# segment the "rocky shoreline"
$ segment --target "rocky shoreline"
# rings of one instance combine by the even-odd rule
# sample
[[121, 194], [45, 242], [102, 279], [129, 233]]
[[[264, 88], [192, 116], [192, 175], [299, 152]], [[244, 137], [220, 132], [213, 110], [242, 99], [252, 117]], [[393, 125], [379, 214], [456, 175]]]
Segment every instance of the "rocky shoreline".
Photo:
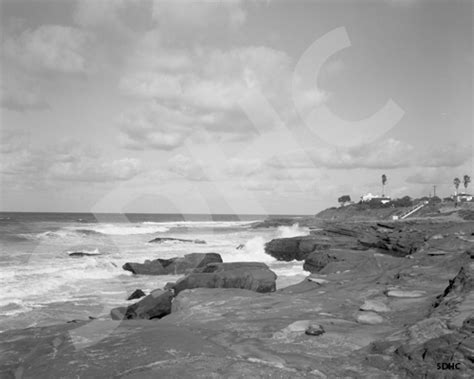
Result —
[[[265, 247], [267, 253], [282, 261], [300, 261], [309, 276], [299, 284], [276, 290], [275, 284], [276, 275], [263, 263], [253, 262], [224, 263], [218, 254], [191, 255], [180, 258], [125, 264], [124, 269], [139, 275], [184, 274], [182, 278], [141, 298], [135, 304], [112, 311], [113, 320], [90, 320], [47, 327], [7, 331], [1, 335], [0, 349], [2, 357], [0, 377], [10, 378], [23, 377], [141, 377], [245, 378], [252, 377], [301, 378], [420, 378], [470, 378], [474, 376], [474, 222], [453, 217], [430, 217], [407, 221], [367, 220], [351, 222], [307, 218], [299, 222], [312, 228], [309, 236], [277, 239], [270, 242]], [[275, 227], [273, 221], [258, 227]]]

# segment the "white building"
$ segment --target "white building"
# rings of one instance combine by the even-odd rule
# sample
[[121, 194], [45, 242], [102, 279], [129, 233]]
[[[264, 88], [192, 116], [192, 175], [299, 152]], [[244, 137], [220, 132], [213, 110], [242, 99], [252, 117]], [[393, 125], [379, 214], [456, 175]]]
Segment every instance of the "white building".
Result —
[[458, 203], [459, 202], [469, 202], [473, 201], [473, 195], [468, 194], [464, 193], [463, 193], [456, 195]]
[[368, 193], [361, 196], [361, 201], [364, 202], [368, 202], [375, 199], [375, 200], [379, 200], [382, 204], [385, 204], [391, 201], [391, 198], [386, 196], [376, 195], [371, 194], [373, 193]]

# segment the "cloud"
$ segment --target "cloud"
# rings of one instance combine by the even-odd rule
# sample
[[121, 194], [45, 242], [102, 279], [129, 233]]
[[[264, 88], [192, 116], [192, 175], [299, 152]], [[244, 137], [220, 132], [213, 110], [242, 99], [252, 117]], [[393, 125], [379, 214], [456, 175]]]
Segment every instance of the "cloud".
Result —
[[[171, 149], [178, 147], [184, 141], [184, 137], [200, 131], [212, 131], [215, 138], [249, 138], [256, 134], [254, 126], [242, 110], [241, 103], [251, 90], [259, 92], [280, 109], [288, 107], [291, 60], [285, 53], [273, 49], [261, 47], [246, 47], [223, 51], [215, 49], [203, 49], [199, 51], [170, 50], [170, 59], [181, 63], [180, 68], [172, 71], [165, 65], [166, 59], [151, 59], [155, 67], [146, 59], [147, 55], [140, 52], [130, 61], [134, 63], [120, 81], [120, 87], [124, 94], [142, 100], [150, 100], [149, 105], [137, 109], [124, 112], [119, 123], [122, 134], [121, 140], [125, 147], [138, 149], [142, 148]], [[155, 55], [166, 57], [168, 49], [160, 47]], [[274, 125], [268, 124], [269, 129]], [[139, 69], [146, 66], [145, 70]]]
[[238, 0], [218, 1], [198, 1], [176, 0], [172, 1], [166, 0], [153, 0], [152, 13], [153, 19], [160, 25], [161, 29], [170, 35], [174, 33], [190, 35], [203, 30], [211, 30], [215, 28], [225, 28], [235, 29], [243, 25], [246, 19], [246, 13], [243, 7], [243, 1]]
[[456, 167], [461, 165], [473, 157], [473, 147], [470, 145], [451, 144], [447, 145], [433, 147], [419, 155], [419, 165], [426, 167]]
[[139, 160], [134, 158], [124, 158], [112, 160], [105, 159], [98, 151], [90, 147], [78, 146], [72, 146], [72, 142], [65, 145], [42, 149], [26, 148], [24, 147], [9, 155], [8, 160], [2, 159], [0, 166], [0, 172], [4, 175], [15, 177], [24, 182], [32, 182], [37, 183], [54, 181], [85, 182], [91, 183], [121, 181], [130, 179], [137, 175], [141, 172], [141, 164]]
[[103, 162], [93, 159], [89, 159], [82, 157], [74, 157], [70, 161], [53, 163], [49, 170], [48, 174], [49, 178], [57, 180], [66, 181], [95, 182], [121, 181], [130, 179], [137, 175], [140, 171], [140, 164], [139, 160], [132, 158], [127, 158], [119, 159], [108, 162]]
[[384, 141], [367, 145], [343, 148], [337, 147], [322, 147], [307, 150], [305, 154], [300, 151], [283, 154], [276, 160], [271, 163], [274, 167], [306, 167], [311, 166], [335, 169], [356, 169], [360, 168], [377, 169], [391, 169], [411, 167], [456, 167], [462, 164], [468, 159], [472, 157], [472, 150], [470, 146], [451, 145], [440, 148], [436, 147], [416, 148], [410, 144], [394, 139], [389, 139]]
[[246, 177], [254, 175], [260, 173], [262, 173], [265, 168], [263, 162], [259, 159], [248, 159], [232, 158], [225, 164], [224, 173], [233, 178], [238, 177]]
[[179, 154], [172, 157], [169, 161], [168, 167], [170, 171], [176, 174], [185, 179], [195, 181], [201, 181], [207, 179], [202, 169], [202, 163], [196, 162], [196, 160], [181, 154]]
[[88, 41], [90, 37], [87, 33], [79, 29], [71, 27], [58, 25], [43, 25], [33, 30], [26, 30], [17, 36], [7, 38], [4, 45], [4, 54], [10, 59], [18, 63], [28, 70], [33, 71], [49, 71], [67, 73], [80, 73], [86, 71], [86, 64], [85, 55]]
[[118, 13], [119, 10], [136, 1], [124, 0], [76, 0], [76, 8], [73, 15], [74, 19], [77, 24], [85, 27], [110, 25], [115, 26], [119, 24]]
[[51, 107], [41, 95], [38, 86], [32, 84], [24, 80], [19, 80], [12, 75], [10, 75], [6, 78], [2, 78], [0, 85], [0, 107], [11, 110], [20, 112], [31, 111], [39, 111], [48, 109]]
[[443, 168], [424, 168], [423, 170], [419, 170], [413, 174], [407, 177], [405, 181], [411, 184], [427, 184], [432, 185], [434, 184], [450, 182], [454, 177], [453, 173], [451, 169]]
[[121, 131], [119, 137], [119, 139], [123, 147], [140, 150], [149, 148], [153, 149], [170, 150], [176, 148], [182, 144], [192, 128], [198, 123], [192, 116], [184, 111], [155, 103], [151, 103], [126, 112], [121, 115], [118, 122]]
[[[262, 91], [272, 99], [283, 91], [287, 93], [291, 69], [291, 60], [286, 53], [266, 47], [245, 47], [224, 51], [213, 49], [204, 49], [198, 52], [169, 50], [160, 47], [155, 51], [145, 53], [139, 50], [136, 54], [141, 59], [132, 58], [132, 62], [139, 67], [132, 67], [129, 73], [122, 78], [120, 86], [124, 93], [134, 96], [153, 98], [164, 101], [183, 102], [190, 106], [208, 110], [227, 110], [236, 108], [249, 89], [256, 88]], [[178, 62], [174, 73], [167, 70], [169, 63]], [[147, 70], [141, 71], [139, 66], [145, 66]], [[151, 56], [152, 53], [160, 57], [159, 59]]]
[[25, 136], [23, 132], [17, 128], [2, 126], [0, 129], [0, 154], [10, 154], [18, 151], [24, 146], [25, 142]]
[[461, 183], [463, 175], [468, 174], [472, 169], [467, 165], [462, 165], [464, 166], [454, 168], [452, 167], [426, 167], [422, 169], [419, 169], [410, 175], [406, 178], [406, 182], [412, 184], [440, 185], [445, 184], [452, 186], [452, 183], [455, 177], [461, 178]]

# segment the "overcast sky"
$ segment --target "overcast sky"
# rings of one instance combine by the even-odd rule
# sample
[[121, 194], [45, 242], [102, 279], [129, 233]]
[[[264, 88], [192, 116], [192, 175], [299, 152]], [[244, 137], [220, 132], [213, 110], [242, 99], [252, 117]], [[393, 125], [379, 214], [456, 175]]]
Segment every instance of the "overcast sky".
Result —
[[311, 214], [337, 203], [337, 197], [346, 194], [357, 200], [365, 192], [381, 193], [381, 174], [388, 175], [387, 194], [393, 197], [429, 195], [434, 184], [440, 197], [453, 194], [452, 178], [473, 172], [472, 69], [472, 2], [447, 0], [311, 1], [243, 0], [220, 1], [102, 0], [1, 0], [1, 49], [0, 210], [21, 211], [45, 211], [201, 213]]

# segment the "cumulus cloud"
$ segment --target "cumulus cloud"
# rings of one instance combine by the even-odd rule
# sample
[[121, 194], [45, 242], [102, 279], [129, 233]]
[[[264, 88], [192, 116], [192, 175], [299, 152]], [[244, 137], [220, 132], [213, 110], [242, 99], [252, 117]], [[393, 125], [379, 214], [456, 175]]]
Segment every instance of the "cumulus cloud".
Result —
[[280, 51], [264, 47], [246, 47], [223, 51], [215, 49], [207, 49], [196, 52], [159, 49], [156, 55], [165, 55], [172, 61], [177, 60], [181, 65], [182, 70], [171, 72], [166, 70], [164, 57], [157, 60], [151, 57], [156, 66], [151, 68], [148, 59], [150, 53], [137, 52], [148, 65], [148, 70], [142, 72], [139, 68], [133, 67], [130, 73], [124, 76], [121, 81], [121, 88], [125, 94], [143, 97], [156, 98], [160, 100], [183, 102], [187, 105], [210, 110], [222, 110], [235, 109], [249, 88], [257, 88], [263, 91], [271, 97], [282, 91], [287, 91], [291, 67], [291, 61], [287, 54]]
[[174, 156], [169, 160], [168, 165], [169, 170], [174, 173], [185, 179], [195, 181], [201, 181], [207, 179], [202, 169], [202, 163], [196, 162], [196, 160], [190, 157], [179, 154]]
[[461, 165], [473, 157], [473, 150], [471, 145], [447, 144], [449, 145], [438, 146], [430, 148], [419, 155], [419, 162], [420, 166], [429, 167], [456, 167]]
[[[416, 148], [412, 145], [395, 139], [390, 139], [377, 143], [353, 147], [321, 147], [309, 150], [304, 154], [300, 152], [291, 152], [280, 157], [270, 164], [280, 167], [308, 167], [308, 164], [332, 169], [355, 169], [359, 168], [378, 169], [392, 169], [408, 167], [455, 167], [461, 165], [468, 159], [472, 157], [472, 150], [470, 146], [451, 145], [440, 148], [436, 147]], [[310, 156], [311, 163], [307, 160]]]
[[261, 173], [265, 167], [263, 162], [259, 159], [253, 159], [231, 158], [225, 165], [224, 172], [231, 177], [247, 177], [256, 174]]
[[97, 182], [120, 181], [131, 179], [140, 172], [140, 164], [139, 160], [132, 158], [127, 158], [119, 159], [107, 162], [103, 162], [92, 159], [74, 157], [70, 161], [64, 162], [56, 162], [49, 168], [49, 177], [53, 179], [67, 181]]
[[134, 149], [144, 149], [148, 148], [155, 149], [170, 150], [177, 147], [182, 144], [196, 122], [192, 115], [178, 109], [174, 109], [157, 103], [151, 103], [132, 110], [128, 111], [121, 115], [118, 122], [121, 130], [119, 139], [123, 147]]
[[238, 0], [218, 1], [199, 1], [177, 0], [172, 1], [166, 0], [153, 0], [152, 17], [167, 33], [183, 33], [183, 31], [190, 33], [195, 33], [200, 30], [221, 27], [234, 29], [240, 27], [246, 21], [246, 13], [243, 7], [243, 1]]
[[85, 56], [86, 48], [89, 36], [86, 32], [77, 28], [58, 25], [42, 25], [33, 30], [25, 30], [19, 35], [7, 38], [4, 45], [4, 54], [9, 58], [31, 71], [52, 71], [66, 73], [78, 73], [86, 71], [86, 63]]
[[[141, 108], [141, 111], [128, 111], [122, 116], [120, 124], [125, 136], [122, 141], [126, 147], [168, 149], [174, 148], [184, 141], [184, 136], [200, 130], [212, 130], [217, 137], [219, 133], [232, 134], [236, 137], [243, 135], [250, 137], [255, 134], [254, 126], [243, 112], [240, 103], [252, 90], [256, 90], [264, 95], [273, 104], [288, 104], [290, 71], [291, 61], [286, 54], [273, 49], [261, 47], [247, 47], [223, 51], [215, 49], [204, 49], [197, 52], [172, 50], [172, 55], [182, 64], [181, 69], [172, 71], [163, 66], [164, 60], [153, 60], [157, 65], [153, 68], [143, 55], [145, 70], [137, 70], [135, 64], [121, 80], [120, 87], [124, 94], [141, 99], [148, 99], [151, 105]], [[166, 55], [166, 49], [161, 49], [162, 54]], [[188, 66], [187, 61], [194, 63]]]
[[24, 181], [35, 181], [39, 182], [43, 181], [96, 182], [106, 182], [127, 180], [132, 178], [141, 172], [141, 164], [139, 160], [134, 158], [108, 159], [104, 158], [98, 151], [89, 147], [75, 146], [69, 150], [65, 149], [72, 144], [66, 144], [65, 146], [59, 147], [53, 147], [49, 149], [42, 149], [28, 148], [24, 146], [13, 154], [9, 155], [8, 160], [2, 159], [0, 166], [0, 172], [5, 175], [10, 175], [19, 178]]

